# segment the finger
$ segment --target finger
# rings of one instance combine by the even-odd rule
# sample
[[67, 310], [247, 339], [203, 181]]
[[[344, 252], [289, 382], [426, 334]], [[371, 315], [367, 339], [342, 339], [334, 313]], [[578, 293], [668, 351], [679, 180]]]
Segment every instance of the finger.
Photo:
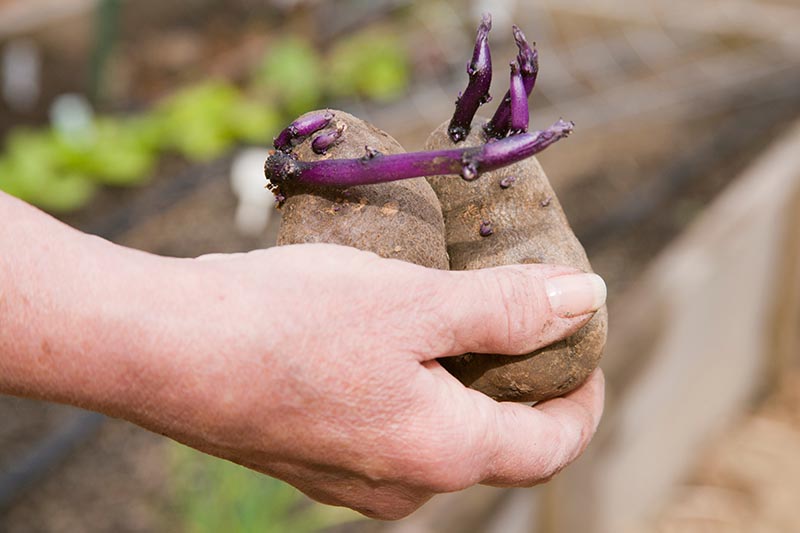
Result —
[[486, 429], [497, 435], [494, 454], [486, 466], [482, 483], [497, 486], [530, 486], [546, 481], [580, 456], [583, 452], [597, 429], [603, 411], [604, 397], [604, 376], [598, 368], [582, 386], [566, 396], [545, 402], [533, 408], [519, 404], [507, 403], [497, 403], [497, 416], [489, 418], [493, 426]]
[[430, 358], [456, 355], [469, 352], [517, 355], [528, 353], [569, 336], [582, 327], [605, 302], [606, 288], [601, 277], [565, 267], [546, 265], [516, 265], [482, 270], [438, 273], [437, 295], [438, 299], [435, 314], [431, 319], [439, 339], [445, 339], [440, 344], [440, 353], [428, 353], [420, 356]]

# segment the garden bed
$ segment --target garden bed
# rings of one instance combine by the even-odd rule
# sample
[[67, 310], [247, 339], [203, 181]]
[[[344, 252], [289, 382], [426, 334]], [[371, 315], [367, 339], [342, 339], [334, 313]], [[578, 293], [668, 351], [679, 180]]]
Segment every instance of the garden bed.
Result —
[[[796, 94], [797, 69], [759, 77], [747, 69], [735, 70], [735, 54], [725, 55], [722, 71], [752, 75], [756, 80], [715, 99], [698, 89], [708, 83], [682, 85], [662, 101], [649, 84], [648, 71], [669, 73], [662, 78], [650, 76], [669, 89], [680, 84], [671, 75], [685, 73], [689, 55], [666, 58], [658, 65], [642, 60], [638, 68], [626, 48], [609, 67], [613, 75], [581, 85], [556, 75], [572, 72], [557, 63], [542, 80], [542, 95], [534, 97], [534, 127], [562, 113], [579, 122], [577, 134], [541, 159], [579, 236], [584, 240], [595, 268], [608, 282], [612, 307], [658, 253], [690, 224], [717, 195], [800, 113], [800, 100]], [[21, 493], [6, 513], [0, 515], [0, 528], [10, 533], [33, 531], [158, 531], [179, 529], [187, 524], [179, 489], [173, 477], [175, 444], [123, 422], [108, 421], [61, 464], [52, 468], [42, 482]], [[172, 154], [161, 160], [155, 177], [145, 188], [103, 189], [86, 210], [64, 217], [69, 224], [126, 245], [164, 255], [191, 257], [210, 252], [235, 252], [270, 246], [275, 242], [278, 216], [259, 237], [243, 236], [234, 223], [236, 199], [229, 186], [230, 155], [199, 165]], [[241, 1], [226, 13], [217, 13], [202, 1], [193, 17], [149, 1], [122, 35], [120, 58], [109, 86], [116, 96], [110, 108], [128, 110], [146, 106], [183, 81], [213, 73], [240, 80], [265, 40], [263, 25], [249, 18], [251, 2]], [[420, 148], [426, 132], [445, 119], [464, 77], [461, 70], [416, 85], [402, 102], [376, 106], [344, 101], [387, 131], [397, 132], [399, 141], [410, 148]], [[0, 397], [0, 468], [19, 461], [35, 443], [80, 413], [74, 409]], [[611, 41], [621, 51], [614, 26], [593, 23], [581, 16], [582, 38], [564, 35], [544, 41], [555, 53], [542, 59], [569, 57], [582, 47]], [[623, 87], [631, 102], [653, 92], [653, 102], [646, 112], [625, 114], [626, 106], [612, 100], [594, 116], [592, 94], [619, 94], [619, 87], [606, 87], [599, 81], [620, 80], [617, 67], [638, 80]], [[692, 501], [706, 497], [692, 489], [664, 518], [665, 527], [691, 512], [711, 516]], [[63, 61], [51, 73], [62, 78], [52, 83], [52, 95], [75, 88], [71, 76], [86, 69]], [[469, 516], [469, 527], [478, 532], [496, 521], [495, 511], [501, 508], [500, 497], [480, 508], [481, 516]], [[555, 15], [551, 21], [522, 21], [553, 37], [564, 20]], [[25, 117], [0, 115], [0, 132], [23, 119], [45, 120], [44, 107]], [[151, 49], [139, 51], [138, 43], [152, 38], [173, 51], [159, 58]], [[697, 474], [703, 486], [729, 476], [724, 466], [711, 466], [713, 477]], [[692, 41], [682, 32], [679, 37], [692, 42], [692, 60], [711, 55], [700, 40]], [[298, 34], [306, 31], [312, 19], [308, 13], [292, 20]], [[201, 56], [208, 61], [191, 72], [183, 68]], [[339, 529], [366, 530], [380, 527], [372, 523]], [[433, 46], [426, 52], [440, 63], [446, 63]], [[592, 81], [587, 70], [578, 69], [580, 81]], [[741, 447], [751, 446], [743, 435], [733, 440]], [[747, 520], [759, 515], [749, 503]], [[149, 35], [134, 32], [152, 23]], [[731, 494], [725, 488], [701, 493]], [[251, 31], [235, 32], [246, 21]], [[726, 48], [720, 40], [710, 49]], [[570, 105], [581, 117], [570, 117]], [[425, 30], [436, 36], [436, 25]]]

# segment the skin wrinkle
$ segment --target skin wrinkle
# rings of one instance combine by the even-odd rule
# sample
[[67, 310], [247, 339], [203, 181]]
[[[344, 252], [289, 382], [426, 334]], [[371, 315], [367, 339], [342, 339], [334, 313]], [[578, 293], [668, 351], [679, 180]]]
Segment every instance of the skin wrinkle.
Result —
[[546, 309], [550, 306], [541, 299], [535, 283], [531, 283], [529, 277], [516, 269], [509, 271], [509, 278], [506, 285], [508, 292], [505, 303], [506, 313], [508, 320], [508, 346], [515, 354], [528, 352], [527, 348], [531, 342], [539, 342], [543, 337], [542, 323], [540, 318], [545, 313], [540, 313], [533, 316], [529, 312], [532, 303], [526, 299], [533, 294], [535, 298], [533, 305], [537, 310]]
[[[459, 309], [470, 303], [453, 296], [463, 294], [464, 290], [452, 290], [452, 284], [443, 279], [428, 285], [428, 290], [418, 296], [419, 307], [414, 311], [416, 316], [428, 317], [423, 323], [423, 327], [413, 339], [418, 345], [413, 350], [419, 361], [451, 355], [455, 355], [459, 353], [458, 339], [456, 337], [451, 308]], [[469, 282], [465, 279], [459, 279], [458, 286]]]

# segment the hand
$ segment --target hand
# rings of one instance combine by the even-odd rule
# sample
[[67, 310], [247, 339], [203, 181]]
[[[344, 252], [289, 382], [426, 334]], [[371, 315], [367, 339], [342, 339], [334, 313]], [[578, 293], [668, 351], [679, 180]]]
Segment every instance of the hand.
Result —
[[[598, 370], [583, 386], [566, 397], [531, 406], [497, 402], [458, 383], [434, 359], [469, 352], [524, 354], [577, 331], [605, 298], [594, 276], [575, 276], [572, 269], [532, 264], [469, 272], [437, 271], [343, 247], [328, 245], [298, 245], [230, 256], [220, 255], [193, 260], [172, 304], [184, 314], [173, 324], [163, 324], [162, 354], [149, 365], [138, 412], [129, 418], [204, 451], [285, 480], [320, 502], [351, 507], [372, 518], [397, 519], [408, 515], [436, 493], [457, 491], [478, 483], [499, 486], [530, 486], [547, 480], [579, 456], [594, 433], [603, 409], [603, 376]], [[554, 312], [548, 298], [547, 279], [564, 282], [558, 308], [564, 319]]]
[[561, 267], [530, 265], [466, 272], [437, 271], [330, 244], [291, 246], [204, 261], [165, 258], [123, 248], [76, 231], [0, 192], [0, 210], [15, 223], [0, 228], [0, 393], [73, 404], [127, 419], [199, 449], [285, 480], [322, 502], [349, 506], [375, 518], [400, 518], [412, 512], [435, 493], [459, 490], [478, 483], [502, 486], [528, 486], [547, 480], [580, 454], [592, 436], [602, 412], [603, 380], [599, 371], [569, 396], [530, 407], [496, 402], [459, 384], [435, 360], [465, 352], [523, 354], [569, 335], [585, 323], [606, 298], [602, 279]]

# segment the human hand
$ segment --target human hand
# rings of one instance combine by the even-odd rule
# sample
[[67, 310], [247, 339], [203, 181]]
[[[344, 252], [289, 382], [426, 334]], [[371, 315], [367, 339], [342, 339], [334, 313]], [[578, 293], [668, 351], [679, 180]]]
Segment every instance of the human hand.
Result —
[[572, 276], [575, 270], [532, 264], [469, 272], [437, 271], [334, 245], [289, 246], [206, 261], [164, 258], [120, 247], [77, 232], [0, 192], [0, 208], [14, 224], [0, 230], [0, 368], [0, 393], [73, 404], [124, 418], [199, 449], [285, 480], [322, 502], [351, 507], [376, 518], [399, 518], [410, 513], [436, 493], [458, 490], [479, 483], [502, 486], [528, 486], [546, 480], [578, 456], [591, 438], [602, 411], [603, 381], [599, 372], [570, 395], [531, 407], [496, 402], [459, 384], [434, 359], [469, 352], [524, 354], [575, 332], [605, 300], [604, 286], [597, 276]]
[[[530, 486], [547, 480], [579, 456], [596, 430], [603, 408], [603, 376], [598, 370], [582, 387], [567, 396], [532, 406], [497, 402], [458, 383], [434, 359], [469, 352], [524, 354], [576, 332], [604, 302], [604, 287], [596, 276], [571, 276], [573, 269], [540, 265], [515, 266], [472, 272], [441, 272], [334, 245], [298, 245], [242, 254], [213, 256], [192, 262], [168, 304], [183, 314], [163, 322], [159, 356], [146, 362], [139, 407], [128, 418], [194, 447], [286, 481], [320, 502], [350, 507], [374, 518], [395, 519], [408, 515], [436, 493], [457, 491], [478, 483], [499, 486]], [[565, 280], [557, 308], [555, 313], [547, 294]]]

